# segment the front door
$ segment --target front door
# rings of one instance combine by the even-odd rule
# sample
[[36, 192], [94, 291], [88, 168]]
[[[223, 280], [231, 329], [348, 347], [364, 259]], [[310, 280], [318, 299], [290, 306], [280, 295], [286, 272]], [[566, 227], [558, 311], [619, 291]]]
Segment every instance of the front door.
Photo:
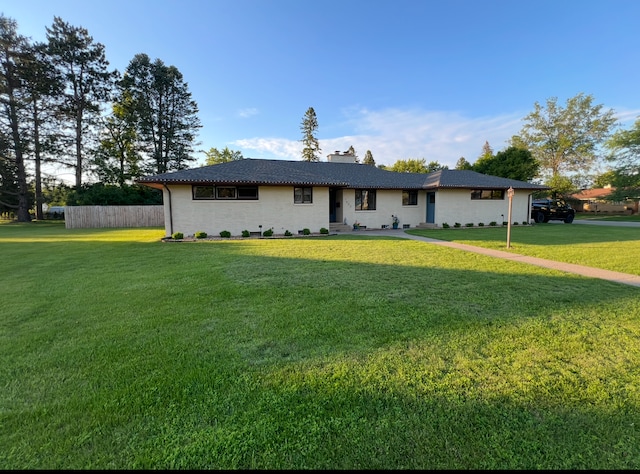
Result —
[[435, 192], [427, 192], [427, 196], [426, 217], [426, 223], [431, 223], [432, 225], [435, 221]]
[[329, 202], [330, 210], [329, 208], [330, 218], [330, 223], [334, 223], [337, 221], [336, 190], [335, 188], [330, 188], [329, 191]]

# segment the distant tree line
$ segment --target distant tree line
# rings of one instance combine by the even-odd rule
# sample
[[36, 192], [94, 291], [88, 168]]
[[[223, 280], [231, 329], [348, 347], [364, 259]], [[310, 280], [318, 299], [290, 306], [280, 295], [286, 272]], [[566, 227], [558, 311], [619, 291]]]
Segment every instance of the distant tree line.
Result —
[[[18, 33], [18, 26], [15, 20], [0, 15], [0, 212], [15, 212], [18, 221], [29, 222], [35, 202], [35, 218], [42, 219], [44, 200], [65, 199], [61, 195], [66, 189], [56, 177], [43, 173], [43, 165], [70, 172], [74, 177], [74, 190], [77, 195], [91, 196], [91, 183], [98, 183], [97, 195], [112, 187], [131, 188], [119, 194], [145, 201], [150, 191], [133, 185], [137, 177], [188, 168], [195, 159], [193, 155], [197, 131], [201, 126], [198, 116], [198, 108], [180, 71], [174, 66], [165, 65], [160, 59], [151, 60], [146, 54], [136, 54], [123, 73], [109, 68], [104, 46], [93, 39], [86, 29], [68, 24], [58, 17], [54, 17], [53, 24], [46, 28], [46, 42], [34, 42]], [[162, 200], [157, 191], [151, 190], [157, 202]]]

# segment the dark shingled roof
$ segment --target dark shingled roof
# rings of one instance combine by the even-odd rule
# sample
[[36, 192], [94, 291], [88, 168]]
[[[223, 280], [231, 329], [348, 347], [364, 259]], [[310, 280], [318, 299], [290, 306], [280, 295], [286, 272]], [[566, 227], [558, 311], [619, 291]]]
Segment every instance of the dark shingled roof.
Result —
[[544, 186], [494, 176], [490, 176], [467, 170], [442, 170], [427, 174], [419, 173], [406, 173], [387, 171], [374, 166], [355, 163], [293, 161], [256, 159], [242, 159], [219, 164], [144, 177], [137, 180], [138, 183], [157, 187], [166, 184], [258, 185], [317, 186], [369, 189], [427, 189], [452, 188], [496, 189], [513, 187], [515, 189], [549, 189]]

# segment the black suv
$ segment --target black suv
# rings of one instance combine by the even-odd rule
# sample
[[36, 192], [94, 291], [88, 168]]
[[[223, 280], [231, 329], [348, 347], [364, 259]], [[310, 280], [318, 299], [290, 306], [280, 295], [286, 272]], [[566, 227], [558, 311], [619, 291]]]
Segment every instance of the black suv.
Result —
[[562, 220], [566, 223], [572, 223], [575, 216], [575, 211], [569, 204], [562, 200], [558, 199], [533, 199], [531, 207], [531, 218], [538, 223], [545, 223], [551, 220]]

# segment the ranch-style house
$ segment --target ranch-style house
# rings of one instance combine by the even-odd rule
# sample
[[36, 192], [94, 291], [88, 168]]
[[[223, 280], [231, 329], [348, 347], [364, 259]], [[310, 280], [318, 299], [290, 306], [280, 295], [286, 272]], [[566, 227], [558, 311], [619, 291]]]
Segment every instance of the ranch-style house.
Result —
[[302, 233], [305, 228], [316, 234], [321, 228], [341, 232], [352, 231], [355, 223], [360, 229], [377, 229], [392, 228], [395, 221], [399, 228], [436, 227], [472, 224], [476, 226], [494, 223], [500, 225], [508, 219], [510, 192], [511, 194], [511, 223], [528, 223], [532, 193], [548, 187], [526, 182], [481, 174], [473, 171], [445, 169], [427, 174], [392, 172], [370, 165], [357, 163], [353, 155], [337, 152], [328, 156], [328, 160], [316, 162], [257, 159], [248, 158], [214, 165], [144, 177], [137, 182], [163, 191], [165, 231], [168, 238], [176, 231], [189, 236], [201, 231], [215, 237], [225, 230], [238, 237], [246, 230], [256, 236], [271, 228], [274, 234]]

